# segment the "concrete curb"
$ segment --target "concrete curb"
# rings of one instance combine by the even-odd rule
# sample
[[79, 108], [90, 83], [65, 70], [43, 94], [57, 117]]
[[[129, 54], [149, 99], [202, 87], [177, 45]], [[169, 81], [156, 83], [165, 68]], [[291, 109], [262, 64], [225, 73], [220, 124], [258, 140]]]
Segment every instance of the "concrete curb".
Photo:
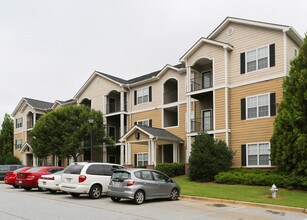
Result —
[[183, 199], [198, 200], [212, 202], [220, 203], [224, 204], [237, 205], [244, 206], [257, 207], [269, 209], [280, 210], [289, 212], [293, 212], [307, 214], [307, 208], [292, 207], [286, 206], [275, 205], [271, 204], [259, 203], [250, 202], [240, 201], [230, 200], [214, 198], [205, 197], [191, 196], [182, 195], [179, 197]]

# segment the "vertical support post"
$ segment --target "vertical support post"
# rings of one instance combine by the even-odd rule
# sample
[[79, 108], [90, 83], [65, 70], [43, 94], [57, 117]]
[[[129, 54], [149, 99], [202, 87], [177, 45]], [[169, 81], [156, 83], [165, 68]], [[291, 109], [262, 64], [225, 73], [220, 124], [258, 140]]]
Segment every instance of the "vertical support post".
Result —
[[125, 155], [124, 152], [125, 148], [124, 150], [125, 146], [123, 143], [120, 145], [120, 164], [123, 165], [124, 165], [125, 157], [124, 159]]
[[148, 141], [148, 165], [152, 165], [152, 157], [151, 154], [152, 156], [151, 149], [151, 141]]
[[128, 143], [128, 147], [127, 151], [128, 149], [127, 155], [128, 153], [128, 160], [127, 161], [130, 166], [131, 164], [131, 158], [132, 148], [130, 143]]

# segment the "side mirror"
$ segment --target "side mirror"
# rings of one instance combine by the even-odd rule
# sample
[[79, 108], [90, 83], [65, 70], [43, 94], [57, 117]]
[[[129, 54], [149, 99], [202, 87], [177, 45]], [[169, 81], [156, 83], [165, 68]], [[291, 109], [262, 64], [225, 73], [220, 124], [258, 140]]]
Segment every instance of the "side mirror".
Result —
[[170, 178], [168, 178], [167, 177], [166, 182], [172, 182], [174, 181]]

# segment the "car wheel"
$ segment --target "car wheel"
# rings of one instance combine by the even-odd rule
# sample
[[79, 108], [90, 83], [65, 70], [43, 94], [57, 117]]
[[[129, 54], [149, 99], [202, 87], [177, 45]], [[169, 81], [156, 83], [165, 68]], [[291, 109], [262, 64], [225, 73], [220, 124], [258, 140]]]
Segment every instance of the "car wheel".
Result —
[[179, 196], [179, 192], [177, 188], [173, 188], [170, 194], [170, 199], [174, 201], [175, 200], [177, 200]]
[[143, 191], [140, 190], [136, 192], [134, 196], [134, 200], [135, 204], [139, 205], [143, 203], [145, 199], [145, 195]]
[[28, 187], [24, 187], [24, 190], [29, 191], [33, 188]]
[[70, 193], [72, 197], [79, 197], [80, 195], [81, 194], [75, 193]]
[[19, 188], [21, 186], [15, 185], [12, 186], [15, 188]]
[[122, 199], [119, 197], [111, 197], [111, 200], [115, 202], [118, 202]]
[[90, 190], [89, 195], [91, 199], [97, 199], [101, 197], [102, 191], [102, 187], [99, 185], [96, 185], [92, 186]]

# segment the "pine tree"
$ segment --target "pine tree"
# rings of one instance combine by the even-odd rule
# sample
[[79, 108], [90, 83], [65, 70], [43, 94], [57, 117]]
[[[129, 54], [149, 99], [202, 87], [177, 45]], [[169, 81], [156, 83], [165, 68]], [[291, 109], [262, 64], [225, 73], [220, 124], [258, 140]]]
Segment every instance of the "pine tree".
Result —
[[14, 128], [13, 121], [9, 114], [5, 114], [5, 116], [2, 124], [2, 128], [0, 134], [0, 141], [1, 139], [0, 148], [0, 155], [4, 157], [8, 156], [13, 154], [13, 147], [14, 141], [13, 132]]
[[300, 175], [307, 175], [307, 36], [305, 36], [304, 43], [300, 49], [298, 57], [291, 61], [291, 65], [289, 75], [285, 79], [283, 85], [284, 92], [282, 101], [278, 110], [278, 114], [274, 123], [274, 131], [271, 142], [272, 143], [271, 150], [271, 159], [273, 164], [277, 165], [279, 170]]

